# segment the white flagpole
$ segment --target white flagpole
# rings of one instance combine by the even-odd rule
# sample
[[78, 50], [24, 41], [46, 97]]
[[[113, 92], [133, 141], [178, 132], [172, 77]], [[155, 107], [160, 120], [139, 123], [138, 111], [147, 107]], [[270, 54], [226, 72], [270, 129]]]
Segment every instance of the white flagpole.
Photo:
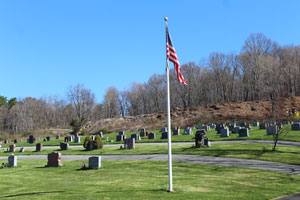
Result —
[[[168, 160], [169, 178], [169, 192], [173, 192], [172, 174], [172, 156], [171, 139], [171, 124], [170, 107], [170, 94], [169, 77], [169, 65], [168, 58], [166, 58], [166, 67], [167, 85], [167, 111], [168, 129]], [[166, 16], [165, 18], [165, 25], [167, 28], [167, 22], [168, 18]]]

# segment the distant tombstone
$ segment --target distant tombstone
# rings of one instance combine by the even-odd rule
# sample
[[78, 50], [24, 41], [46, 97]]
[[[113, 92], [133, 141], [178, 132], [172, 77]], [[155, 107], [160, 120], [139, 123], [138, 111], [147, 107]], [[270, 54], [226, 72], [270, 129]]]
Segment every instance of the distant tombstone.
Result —
[[145, 129], [140, 129], [140, 136], [142, 137], [146, 137], [147, 135], [147, 133]]
[[0, 149], [2, 146], [2, 142], [0, 142]]
[[210, 130], [210, 126], [206, 125], [204, 125], [203, 128], [205, 131], [209, 131]]
[[66, 142], [73, 142], [73, 137], [71, 136], [67, 136], [67, 140], [69, 140]]
[[76, 137], [75, 137], [74, 141], [75, 139], [75, 143], [80, 143], [80, 136]]
[[298, 122], [296, 122], [291, 125], [293, 131], [296, 131], [300, 130], [300, 123]]
[[8, 140], [4, 140], [4, 144], [8, 144], [10, 142]]
[[36, 142], [35, 141], [35, 137], [34, 139], [33, 135], [30, 135], [29, 137], [29, 141], [27, 142], [32, 143]]
[[53, 152], [49, 154], [48, 155], [48, 162], [46, 166], [49, 167], [57, 167], [62, 166], [61, 159], [61, 153], [59, 152]]
[[184, 135], [193, 135], [192, 128], [185, 128], [184, 131]]
[[109, 140], [109, 137], [106, 137], [106, 142], [110, 141]]
[[167, 127], [163, 127], [160, 132], [167, 132], [168, 131]]
[[132, 138], [134, 138], [136, 140], [141, 140], [141, 137], [140, 136], [136, 134], [132, 134], [131, 137]]
[[94, 142], [95, 139], [95, 136], [93, 135], [92, 134], [91, 138]]
[[120, 131], [119, 134], [120, 135], [125, 135], [125, 132], [124, 131]]
[[89, 157], [89, 167], [90, 169], [94, 169], [101, 168], [101, 156], [91, 156], [93, 157]]
[[249, 128], [247, 129], [251, 130], [251, 127], [248, 123], [247, 125], [246, 123], [245, 128]]
[[18, 143], [18, 140], [16, 139], [14, 139], [14, 143]]
[[22, 146], [19, 151], [21, 153], [23, 153], [25, 150], [24, 146], [23, 148]]
[[283, 121], [282, 124], [285, 125], [289, 125], [290, 123], [290, 121]]
[[200, 125], [196, 128], [199, 129], [205, 129], [203, 128], [204, 126], [204, 125]]
[[237, 125], [241, 127], [245, 127], [246, 126], [246, 122], [241, 122], [237, 124]]
[[116, 141], [119, 142], [119, 141], [123, 141], [123, 135], [117, 135], [116, 137]]
[[240, 128], [241, 127], [237, 126], [233, 128], [232, 133], [234, 134], [239, 133]]
[[8, 157], [8, 162], [7, 167], [16, 167], [17, 165], [17, 156], [16, 156], [13, 154]]
[[261, 123], [260, 125], [259, 123], [259, 129], [266, 129], [265, 123]]
[[239, 137], [249, 137], [249, 129], [247, 128], [241, 128], [239, 131]]
[[216, 127], [216, 125], [214, 124], [210, 124], [210, 128], [213, 129], [217, 128]]
[[204, 138], [203, 141], [204, 146], [210, 147], [210, 145], [211, 147], [210, 142], [208, 138]]
[[46, 139], [48, 141], [50, 141], [51, 137], [49, 136], [47, 136]]
[[221, 136], [222, 137], [229, 137], [229, 129], [227, 128], [222, 129], [220, 130]]
[[255, 127], [258, 127], [259, 126], [259, 122], [254, 122], [251, 124]]
[[9, 146], [9, 152], [15, 152], [16, 145], [14, 144], [13, 144]]
[[36, 152], [42, 151], [43, 144], [41, 143], [37, 143], [36, 146]]
[[220, 134], [221, 133], [221, 129], [224, 129], [226, 127], [224, 123], [220, 123], [222, 124], [217, 124], [215, 130], [216, 128], [217, 133]]
[[180, 135], [180, 128], [176, 129], [173, 130], [173, 135]]
[[103, 132], [100, 132], [95, 135], [99, 135], [102, 139], [103, 135]]
[[156, 134], [151, 132], [151, 133], [148, 134], [148, 139], [156, 139]]
[[124, 141], [124, 149], [135, 149], [135, 138], [130, 138], [125, 140]]
[[161, 136], [161, 139], [168, 139], [168, 132], [163, 132]]
[[88, 143], [87, 150], [89, 151], [93, 150], [93, 144], [94, 142], [93, 141], [89, 141]]
[[273, 135], [277, 134], [277, 126], [271, 126], [267, 127], [266, 131], [267, 133], [267, 135]]
[[68, 150], [69, 148], [69, 144], [67, 143], [60, 143], [60, 149], [63, 150]]
[[60, 139], [60, 135], [56, 135], [56, 139]]

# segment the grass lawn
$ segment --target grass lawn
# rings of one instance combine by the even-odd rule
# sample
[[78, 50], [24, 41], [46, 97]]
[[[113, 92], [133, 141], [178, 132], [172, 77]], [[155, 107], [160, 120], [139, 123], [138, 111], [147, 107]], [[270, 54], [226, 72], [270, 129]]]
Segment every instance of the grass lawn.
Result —
[[[300, 165], [300, 148], [296, 147], [278, 145], [275, 152], [271, 151], [273, 145], [265, 144], [237, 143], [219, 143], [215, 144], [208, 148], [194, 148], [190, 145], [176, 144], [172, 145], [172, 153], [175, 154], [205, 155], [207, 156], [226, 157], [239, 158], [261, 160], [270, 161]], [[64, 155], [102, 155], [133, 154], [167, 154], [167, 145], [137, 145], [136, 149], [128, 150], [120, 150], [120, 148], [115, 146], [104, 146], [104, 148], [100, 150], [86, 151], [82, 148], [74, 147], [66, 151], [61, 151], [55, 148], [53, 149], [45, 149], [41, 152], [36, 152], [31, 149], [26, 150], [22, 153], [16, 152], [13, 154], [18, 155], [42, 155], [50, 153], [54, 151], [60, 151]], [[3, 151], [0, 151], [0, 156], [8, 156], [12, 153]]]
[[18, 167], [14, 168], [6, 168], [0, 169], [0, 199], [23, 199], [38, 200], [45, 199], [50, 200], [73, 199], [71, 200], [108, 199], [165, 199], [170, 199], [174, 200], [179, 199], [231, 199], [270, 199], [299, 192], [300, 176], [260, 170], [239, 168], [211, 166], [182, 163], [173, 163], [173, 184], [175, 192], [171, 193], [165, 192], [168, 188], [168, 175], [167, 162], [161, 161], [102, 161], [102, 168], [97, 170], [78, 170], [81, 166], [81, 161], [63, 161], [64, 166], [57, 168], [45, 168], [46, 160], [18, 160]]
[[[220, 137], [220, 134], [217, 134], [215, 130], [211, 130], [206, 133], [211, 141], [217, 141], [240, 140], [274, 140], [272, 135], [267, 136], [265, 128], [261, 130], [257, 127], [255, 127], [249, 131], [249, 137], [241, 137], [237, 134], [233, 134], [229, 137], [225, 138]], [[29, 144], [25, 141], [16, 143], [16, 146], [19, 147], [34, 146], [38, 143], [43, 143], [44, 146], [59, 146], [62, 141], [63, 143], [63, 138], [59, 139], [52, 138], [50, 141], [43, 141], [43, 139], [39, 140], [33, 144]], [[280, 135], [279, 140], [292, 141], [300, 142], [300, 131], [291, 131], [284, 135]], [[182, 135], [184, 130], [181, 128], [181, 135], [177, 136], [172, 136], [172, 142], [190, 142], [194, 141], [194, 135]], [[167, 139], [160, 139], [161, 133], [157, 130], [155, 131], [151, 131], [156, 133], [156, 139], [149, 139], [146, 137], [142, 137], [142, 140], [136, 141], [136, 143], [144, 143], [163, 142], [167, 142]], [[120, 144], [124, 142], [116, 142], [116, 137], [119, 133], [111, 133], [109, 134], [105, 134], [102, 139], [104, 144]], [[82, 145], [86, 136], [81, 136], [81, 143], [70, 142], [69, 145]], [[130, 138], [131, 134], [139, 134], [139, 132], [125, 132], [127, 138]], [[7, 144], [1, 145], [6, 148], [12, 143]], [[193, 133], [195, 134], [197, 130], [194, 128]], [[109, 142], [105, 142], [107, 137], [108, 137]]]

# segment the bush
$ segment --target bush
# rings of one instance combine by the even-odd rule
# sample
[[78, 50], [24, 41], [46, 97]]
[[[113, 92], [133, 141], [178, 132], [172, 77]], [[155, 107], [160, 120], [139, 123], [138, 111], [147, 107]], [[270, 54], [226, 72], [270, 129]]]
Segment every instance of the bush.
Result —
[[94, 142], [93, 149], [102, 149], [103, 145], [103, 143], [100, 136], [98, 135], [96, 135]]
[[88, 145], [89, 141], [93, 141], [92, 140], [91, 136], [87, 136], [84, 141], [83, 146], [83, 147], [87, 149], [88, 147]]
[[82, 135], [86, 135], [87, 133], [88, 132], [84, 129], [82, 129], [80, 133]]

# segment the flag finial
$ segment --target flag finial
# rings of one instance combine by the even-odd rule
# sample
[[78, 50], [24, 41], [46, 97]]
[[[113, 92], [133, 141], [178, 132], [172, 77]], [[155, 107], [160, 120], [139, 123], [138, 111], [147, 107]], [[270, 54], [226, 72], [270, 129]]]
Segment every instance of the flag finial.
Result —
[[166, 21], [168, 21], [168, 18], [166, 17], [163, 19]]

